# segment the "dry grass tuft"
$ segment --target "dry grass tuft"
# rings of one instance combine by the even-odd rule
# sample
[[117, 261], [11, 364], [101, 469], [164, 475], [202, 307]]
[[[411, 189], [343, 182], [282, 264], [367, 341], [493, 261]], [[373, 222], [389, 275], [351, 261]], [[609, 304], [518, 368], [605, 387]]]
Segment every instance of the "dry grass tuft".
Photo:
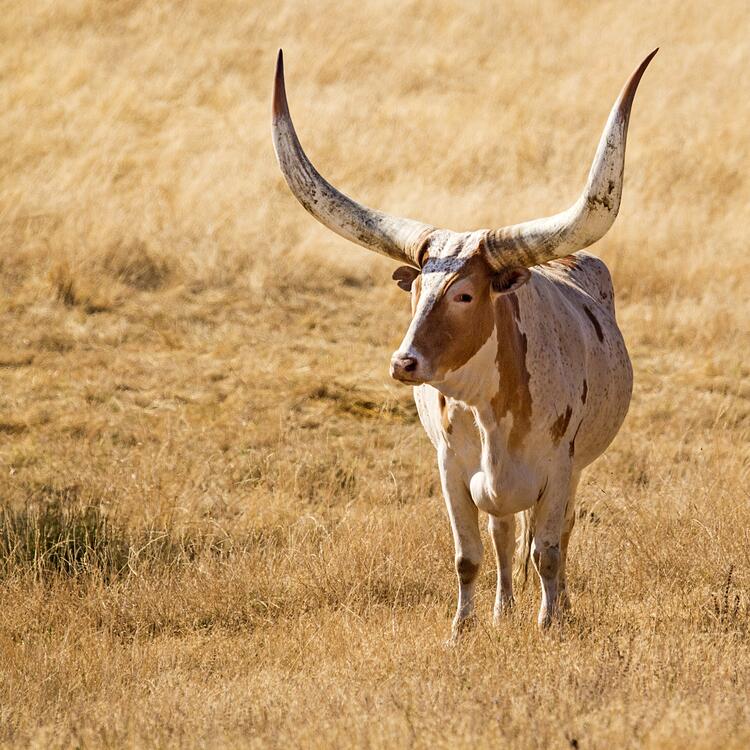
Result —
[[[750, 100], [740, 92], [750, 64], [745, 3], [440, 3], [210, 3], [73, 1], [6, 4], [0, 22], [0, 164], [0, 666], [0, 745], [10, 747], [557, 747], [744, 748], [750, 744], [750, 493], [750, 335], [747, 237]], [[307, 153], [333, 183], [372, 206], [451, 228], [496, 226], [556, 211], [570, 202], [582, 184], [609, 106], [629, 71], [657, 44], [662, 48], [643, 81], [633, 109], [622, 210], [614, 229], [594, 248], [613, 269], [620, 321], [634, 361], [636, 388], [630, 415], [616, 443], [583, 479], [570, 562], [572, 618], [544, 636], [533, 625], [539, 590], [533, 581], [519, 594], [518, 609], [499, 630], [488, 626], [495, 574], [487, 563], [479, 579], [479, 626], [454, 650], [443, 649], [454, 601], [453, 551], [431, 448], [422, 432], [408, 391], [388, 381], [387, 362], [408, 321], [407, 297], [390, 281], [391, 264], [328, 233], [295, 204], [277, 170], [270, 141], [270, 88], [276, 49], [284, 46], [291, 108]]]
[[127, 563], [128, 540], [102, 514], [96, 506], [73, 509], [67, 506], [69, 496], [76, 493], [77, 488], [71, 487], [58, 492], [45, 487], [40, 489], [41, 495], [51, 494], [53, 499], [42, 505], [29, 505], [20, 509], [3, 508], [0, 514], [0, 574], [4, 577], [31, 572], [40, 579], [45, 580], [57, 574], [69, 576], [84, 573], [96, 573], [107, 579], [121, 571]]

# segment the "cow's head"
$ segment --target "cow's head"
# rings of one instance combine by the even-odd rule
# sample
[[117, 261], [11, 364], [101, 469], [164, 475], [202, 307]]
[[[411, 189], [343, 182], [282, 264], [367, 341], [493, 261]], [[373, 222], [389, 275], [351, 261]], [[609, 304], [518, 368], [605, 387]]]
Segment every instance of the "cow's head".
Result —
[[601, 238], [614, 222], [621, 200], [626, 139], [631, 108], [637, 86], [656, 50], [645, 59], [629, 79], [611, 110], [582, 195], [569, 209], [558, 214], [498, 229], [460, 234], [367, 208], [338, 191], [319, 174], [301, 148], [289, 113], [285, 89], [282, 52], [278, 55], [273, 106], [273, 138], [279, 165], [294, 195], [315, 218], [346, 239], [407, 264], [393, 274], [401, 288], [411, 291], [413, 318], [405, 337], [391, 361], [391, 376], [405, 383], [441, 382], [447, 374], [465, 364], [491, 335], [494, 323], [493, 301], [499, 295], [512, 293], [528, 280], [530, 267], [584, 248]]
[[529, 280], [530, 272], [525, 266], [510, 266], [497, 270], [487, 259], [484, 233], [459, 234], [446, 232], [437, 232], [425, 241], [419, 270], [411, 266], [400, 266], [393, 275], [400, 288], [411, 292], [412, 320], [399, 349], [392, 355], [390, 369], [392, 377], [407, 384], [436, 383], [444, 380], [449, 373], [458, 369], [476, 354], [492, 333], [495, 319], [493, 309], [497, 297], [513, 292]]

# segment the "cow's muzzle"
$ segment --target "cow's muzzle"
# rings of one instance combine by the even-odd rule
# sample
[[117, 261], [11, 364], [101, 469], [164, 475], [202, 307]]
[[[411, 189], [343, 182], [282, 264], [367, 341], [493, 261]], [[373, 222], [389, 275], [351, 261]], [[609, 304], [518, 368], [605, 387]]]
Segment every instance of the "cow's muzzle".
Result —
[[407, 384], [419, 384], [425, 382], [421, 369], [419, 358], [410, 353], [395, 352], [391, 358], [390, 367], [390, 374], [394, 379]]

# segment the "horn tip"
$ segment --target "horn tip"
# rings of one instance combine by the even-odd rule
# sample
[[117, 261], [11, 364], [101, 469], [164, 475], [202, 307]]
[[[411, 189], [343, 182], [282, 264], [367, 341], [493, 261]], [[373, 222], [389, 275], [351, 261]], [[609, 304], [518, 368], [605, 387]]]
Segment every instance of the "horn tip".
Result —
[[283, 51], [280, 47], [277, 57], [273, 101], [273, 114], [274, 118], [280, 117], [288, 114], [288, 108], [285, 89], [283, 55]]
[[626, 84], [622, 91], [618, 101], [618, 109], [627, 116], [634, 99], [636, 90], [645, 71], [651, 61], [660, 49], [657, 47], [646, 57], [634, 72]]
[[636, 78], [639, 80], [648, 65], [658, 52], [660, 47], [658, 47], [648, 54], [633, 74], [632, 78]]

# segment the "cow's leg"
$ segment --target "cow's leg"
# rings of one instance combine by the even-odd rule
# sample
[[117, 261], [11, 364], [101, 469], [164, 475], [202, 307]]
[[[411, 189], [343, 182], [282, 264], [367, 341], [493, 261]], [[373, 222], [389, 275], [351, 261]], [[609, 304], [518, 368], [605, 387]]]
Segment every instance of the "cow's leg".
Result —
[[458, 581], [458, 603], [456, 613], [453, 620], [451, 641], [455, 641], [461, 632], [471, 620], [473, 614], [475, 585], [482, 557], [482, 545], [478, 522], [478, 511], [472, 500], [465, 483], [462, 468], [450, 450], [439, 450], [439, 463], [442, 486], [452, 530], [455, 548], [455, 565]]
[[555, 480], [550, 477], [545, 491], [536, 508], [534, 527], [534, 536], [532, 544], [532, 558], [541, 582], [542, 599], [538, 617], [539, 627], [544, 628], [548, 627], [557, 614], [559, 603], [559, 576], [561, 564], [561, 539], [566, 508], [570, 487], [570, 473]]
[[574, 475], [571, 479], [569, 493], [565, 513], [561, 537], [560, 554], [559, 587], [559, 603], [561, 608], [565, 610], [570, 609], [571, 605], [570, 598], [567, 590], [566, 569], [568, 545], [575, 522], [575, 505], [577, 488], [580, 475]]
[[497, 566], [497, 582], [496, 595], [493, 613], [496, 624], [513, 605], [512, 571], [513, 559], [515, 548], [515, 514], [510, 514], [502, 517], [489, 515], [488, 526], [494, 549]]

